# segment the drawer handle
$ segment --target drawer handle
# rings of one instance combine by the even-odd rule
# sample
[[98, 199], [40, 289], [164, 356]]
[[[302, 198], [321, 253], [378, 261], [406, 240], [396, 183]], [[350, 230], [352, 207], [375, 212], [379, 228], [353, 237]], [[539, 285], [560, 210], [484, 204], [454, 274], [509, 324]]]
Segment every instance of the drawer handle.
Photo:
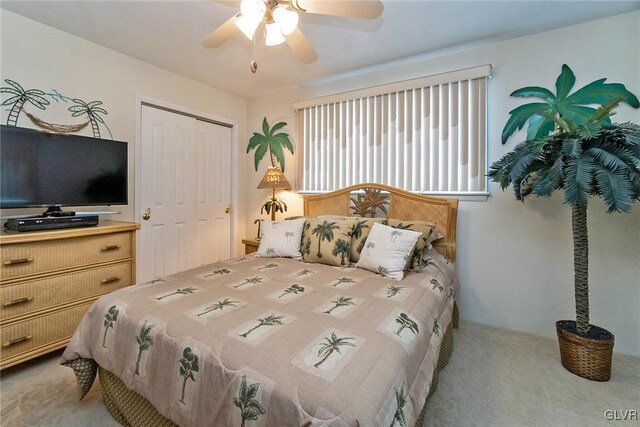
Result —
[[3, 303], [3, 307], [4, 305], [5, 307], [14, 305], [28, 302], [34, 299], [31, 297], [22, 297], [24, 298], [20, 298], [8, 301]]
[[106, 278], [101, 281], [102, 284], [106, 284], [114, 282], [121, 280], [121, 277], [115, 276], [107, 278]]
[[7, 261], [4, 262], [4, 265], [16, 265], [28, 263], [33, 262], [33, 258], [21, 258], [19, 259], [14, 259]]
[[20, 337], [19, 337], [9, 341], [3, 343], [2, 347], [9, 347], [16, 344], [26, 341], [31, 339], [33, 337], [30, 335], [25, 335]]
[[122, 247], [119, 245], [109, 245], [107, 246], [103, 247], [102, 246], [101, 251], [111, 251], [120, 249]]

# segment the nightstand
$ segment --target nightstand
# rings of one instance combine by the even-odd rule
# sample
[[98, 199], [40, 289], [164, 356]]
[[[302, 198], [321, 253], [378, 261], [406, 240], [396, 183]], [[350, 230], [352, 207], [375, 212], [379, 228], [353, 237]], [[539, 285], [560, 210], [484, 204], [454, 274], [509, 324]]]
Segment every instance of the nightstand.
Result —
[[245, 254], [255, 253], [258, 249], [260, 242], [254, 239], [242, 239], [242, 242], [245, 246]]

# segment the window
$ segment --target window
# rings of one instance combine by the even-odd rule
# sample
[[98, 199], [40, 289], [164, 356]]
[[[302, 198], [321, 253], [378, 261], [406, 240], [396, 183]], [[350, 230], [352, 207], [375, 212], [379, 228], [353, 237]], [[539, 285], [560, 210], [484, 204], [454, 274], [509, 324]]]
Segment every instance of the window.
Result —
[[364, 182], [380, 183], [416, 192], [436, 194], [487, 194], [486, 120], [487, 79], [491, 73], [491, 65], [473, 68], [305, 101], [296, 103], [298, 140], [301, 145], [298, 164], [300, 191], [310, 193], [331, 191]]

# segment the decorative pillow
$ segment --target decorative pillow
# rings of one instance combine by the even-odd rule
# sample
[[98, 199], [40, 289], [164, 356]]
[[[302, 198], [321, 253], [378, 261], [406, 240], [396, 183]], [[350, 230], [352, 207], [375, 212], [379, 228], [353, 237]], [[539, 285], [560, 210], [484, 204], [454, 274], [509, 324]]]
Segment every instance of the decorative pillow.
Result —
[[350, 253], [351, 236], [355, 220], [336, 220], [320, 218], [308, 218], [304, 225], [301, 250], [303, 259], [306, 262], [320, 263], [341, 266], [349, 265]]
[[353, 230], [351, 238], [351, 262], [357, 262], [364, 247], [368, 236], [374, 223], [379, 223], [384, 224], [386, 220], [385, 218], [357, 218]]
[[405, 221], [394, 219], [389, 219], [386, 225], [399, 229], [406, 229], [422, 233], [416, 244], [416, 246], [411, 254], [410, 260], [408, 264], [408, 268], [420, 271], [424, 248], [429, 246], [429, 239], [436, 226], [435, 223], [420, 221]]
[[262, 227], [262, 236], [259, 247], [256, 253], [256, 257], [284, 257], [299, 258], [302, 256], [300, 252], [300, 245], [303, 228], [305, 223], [305, 219], [299, 219], [295, 220], [271, 221], [264, 221]]
[[376, 272], [384, 276], [389, 277], [395, 280], [402, 280], [404, 277], [404, 270], [414, 247], [423, 233], [406, 229], [395, 228], [378, 223], [374, 223], [371, 230], [364, 248], [356, 265], [357, 267]]

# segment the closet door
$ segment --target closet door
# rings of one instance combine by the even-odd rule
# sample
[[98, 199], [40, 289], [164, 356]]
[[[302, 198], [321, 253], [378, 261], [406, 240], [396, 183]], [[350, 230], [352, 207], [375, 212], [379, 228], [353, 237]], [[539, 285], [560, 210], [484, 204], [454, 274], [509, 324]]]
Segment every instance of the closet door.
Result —
[[144, 282], [228, 257], [230, 253], [230, 215], [225, 212], [230, 200], [230, 129], [199, 121], [194, 118], [146, 106], [142, 106], [141, 158], [139, 164], [141, 213], [140, 245], [137, 249], [138, 282]]

